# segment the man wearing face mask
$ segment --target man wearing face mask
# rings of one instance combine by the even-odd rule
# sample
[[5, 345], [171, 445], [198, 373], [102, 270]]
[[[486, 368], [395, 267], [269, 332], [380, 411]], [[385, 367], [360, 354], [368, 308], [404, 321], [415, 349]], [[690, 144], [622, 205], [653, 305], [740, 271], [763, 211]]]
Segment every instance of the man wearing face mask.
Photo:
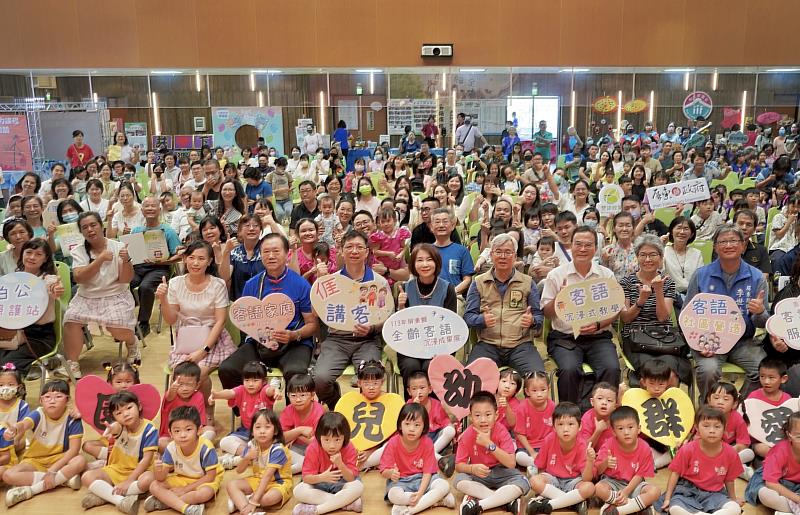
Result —
[[455, 133], [458, 144], [463, 146], [465, 152], [470, 152], [475, 146], [476, 140], [480, 140], [483, 146], [488, 144], [486, 139], [477, 127], [472, 125], [472, 121], [470, 116], [465, 116], [463, 125], [457, 128], [456, 133]]
[[312, 155], [319, 149], [323, 146], [322, 136], [318, 132], [314, 131], [314, 127], [310, 123], [306, 127], [306, 134], [303, 140], [303, 146], [306, 154]]
[[269, 158], [265, 153], [260, 153], [257, 158], [258, 162], [257, 168], [261, 174], [264, 179], [268, 173], [272, 172], [275, 169], [269, 165]]

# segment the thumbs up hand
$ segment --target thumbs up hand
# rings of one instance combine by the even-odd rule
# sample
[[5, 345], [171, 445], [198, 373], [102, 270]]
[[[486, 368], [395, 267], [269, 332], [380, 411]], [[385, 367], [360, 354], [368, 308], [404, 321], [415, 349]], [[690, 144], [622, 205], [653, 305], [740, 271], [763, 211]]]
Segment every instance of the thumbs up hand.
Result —
[[522, 316], [520, 322], [523, 329], [528, 329], [533, 325], [534, 321], [530, 306], [528, 306], [525, 312]]
[[163, 302], [167, 296], [168, 292], [168, 285], [166, 277], [162, 277], [162, 281], [157, 288], [155, 295]]
[[747, 306], [748, 312], [754, 315], [759, 315], [765, 312], [765, 308], [764, 301], [765, 293], [762, 289], [758, 294], [756, 298], [753, 298], [748, 301]]

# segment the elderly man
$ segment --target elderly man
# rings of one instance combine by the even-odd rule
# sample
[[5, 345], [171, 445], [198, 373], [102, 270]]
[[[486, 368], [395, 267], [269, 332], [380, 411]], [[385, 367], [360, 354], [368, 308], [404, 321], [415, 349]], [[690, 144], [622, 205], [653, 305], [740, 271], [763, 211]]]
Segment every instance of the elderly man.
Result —
[[[581, 327], [579, 336], [574, 338], [572, 326], [556, 317], [555, 300], [560, 290], [566, 286], [598, 278], [615, 281], [613, 272], [592, 261], [597, 249], [597, 239], [594, 230], [586, 226], [576, 228], [572, 235], [572, 259], [549, 272], [545, 280], [541, 300], [544, 314], [552, 323], [552, 329], [548, 335], [547, 346], [549, 355], [555, 360], [559, 371], [558, 389], [560, 401], [581, 402], [584, 407], [588, 408], [588, 397], [594, 382], [587, 377], [583, 377], [582, 366], [585, 362], [593, 369], [596, 382], [606, 382], [614, 385], [619, 384], [620, 376], [619, 360], [610, 329], [617, 316]], [[582, 379], [583, 388], [579, 388]]]
[[531, 329], [542, 326], [543, 319], [539, 304], [539, 293], [531, 277], [516, 270], [514, 266], [518, 242], [508, 234], [499, 234], [491, 242], [492, 270], [476, 277], [468, 291], [464, 318], [468, 326], [477, 330], [479, 340], [470, 353], [468, 363], [485, 356], [501, 366], [509, 366], [524, 376], [535, 371], [544, 371], [544, 363], [532, 343]]
[[306, 218], [314, 219], [320, 214], [319, 205], [316, 196], [316, 186], [313, 181], [306, 180], [300, 183], [298, 189], [301, 202], [295, 205], [291, 213], [290, 232], [293, 236], [296, 231], [297, 224], [301, 219]]
[[746, 326], [744, 334], [727, 354], [721, 355], [705, 352], [692, 351], [696, 366], [696, 378], [700, 393], [700, 399], [704, 398], [712, 384], [720, 379], [722, 363], [727, 361], [736, 364], [745, 370], [747, 380], [741, 390], [745, 397], [758, 383], [759, 377], [758, 366], [765, 354], [759, 342], [754, 341], [755, 328], [764, 328], [769, 315], [765, 308], [767, 284], [760, 270], [746, 263], [742, 258], [747, 242], [741, 229], [733, 225], [724, 225], [716, 233], [714, 239], [714, 249], [718, 257], [711, 263], [698, 269], [689, 281], [684, 309], [691, 309], [693, 297], [699, 293], [712, 293], [731, 297], [736, 303], [744, 319]]
[[272, 340], [279, 345], [276, 349], [270, 348], [248, 336], [237, 351], [222, 362], [219, 367], [219, 378], [224, 388], [231, 389], [243, 383], [241, 371], [244, 365], [251, 361], [260, 361], [268, 367], [280, 368], [287, 384], [294, 375], [307, 373], [314, 347], [313, 338], [318, 329], [318, 320], [312, 310], [310, 298], [310, 284], [298, 274], [287, 267], [289, 244], [286, 238], [281, 234], [273, 233], [264, 237], [261, 243], [260, 252], [265, 271], [247, 280], [243, 290], [243, 296], [251, 296], [261, 299], [272, 293], [280, 293], [289, 297], [295, 305], [295, 316], [285, 330], [272, 331]]
[[710, 184], [713, 179], [724, 179], [731, 171], [731, 167], [726, 167], [722, 170], [716, 167], [710, 166], [706, 166], [706, 159], [704, 153], [697, 153], [694, 158], [692, 167], [685, 171], [681, 179], [683, 181], [694, 179], [703, 178]]

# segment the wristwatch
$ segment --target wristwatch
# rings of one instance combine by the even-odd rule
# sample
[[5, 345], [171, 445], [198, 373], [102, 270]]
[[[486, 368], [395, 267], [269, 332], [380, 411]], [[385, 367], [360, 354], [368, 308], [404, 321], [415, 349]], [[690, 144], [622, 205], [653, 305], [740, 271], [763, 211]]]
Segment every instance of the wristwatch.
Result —
[[204, 348], [203, 349], [206, 354], [208, 354], [210, 353], [212, 349], [208, 346], [204, 346]]
[[497, 448], [496, 444], [493, 441], [487, 448], [488, 451], [491, 452], [495, 452]]

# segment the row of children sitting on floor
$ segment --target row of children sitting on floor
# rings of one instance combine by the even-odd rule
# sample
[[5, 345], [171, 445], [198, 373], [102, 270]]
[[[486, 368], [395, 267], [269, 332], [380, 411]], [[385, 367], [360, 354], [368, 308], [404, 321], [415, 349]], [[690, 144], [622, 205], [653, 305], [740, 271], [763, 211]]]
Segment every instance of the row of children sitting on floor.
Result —
[[[527, 504], [527, 514], [544, 513], [578, 504], [595, 495], [604, 503], [602, 515], [640, 512], [657, 501], [672, 515], [703, 512], [718, 515], [739, 514], [741, 501], [735, 494], [733, 480], [743, 472], [742, 462], [753, 458], [742, 416], [736, 412], [738, 392], [725, 382], [712, 388], [695, 421], [696, 438], [681, 447], [670, 466], [671, 473], [665, 494], [643, 480], [654, 475], [656, 464], [647, 440], [640, 438], [638, 414], [631, 407], [617, 407], [617, 389], [607, 384], [596, 385], [590, 410], [582, 416], [578, 407], [570, 403], [553, 404], [546, 375], [534, 372], [523, 381], [512, 371], [504, 371], [497, 394], [478, 392], [470, 401], [470, 425], [457, 440], [454, 487], [465, 495], [460, 511], [466, 515], [501, 506], [519, 514], [521, 499], [532, 487], [535, 495]], [[320, 514], [339, 509], [361, 512], [359, 472], [374, 465], [387, 480], [387, 498], [396, 514], [415, 513], [434, 505], [455, 506], [447, 481], [436, 474], [442, 435], [454, 436], [440, 403], [431, 397], [429, 380], [421, 372], [409, 381], [409, 403], [402, 409], [397, 422], [398, 433], [374, 453], [358, 453], [349, 441], [350, 428], [342, 414], [326, 412], [314, 398], [314, 383], [308, 375], [294, 376], [287, 386], [289, 404], [279, 417], [267, 405], [275, 396], [256, 362], [245, 366], [245, 384], [231, 391], [214, 392], [213, 398], [227, 398], [241, 410], [245, 427], [226, 437], [245, 438], [233, 454], [238, 474], [250, 468], [253, 476], [228, 482], [228, 509], [246, 514], [284, 505], [293, 493], [297, 500], [295, 515]], [[89, 489], [81, 504], [86, 509], [110, 502], [126, 513], [136, 513], [140, 494], [151, 492], [144, 505], [147, 511], [171, 508], [184, 513], [202, 513], [204, 503], [215, 498], [224, 472], [212, 442], [199, 434], [203, 424], [195, 389], [175, 387], [177, 402], [166, 412], [168, 437], [161, 455], [157, 428], [142, 417], [139, 400], [123, 386], [135, 383], [135, 370], [120, 368], [110, 381], [119, 390], [109, 401], [109, 413], [115, 422], [103, 434], [109, 439], [107, 458], [89, 470], [81, 454], [82, 422], [68, 413], [69, 387], [64, 381], [49, 381], [41, 392], [40, 407], [32, 412], [19, 396], [23, 384], [15, 370], [0, 370], [0, 410], [6, 418], [0, 441], [3, 482], [13, 486], [6, 494], [7, 507], [63, 484], [78, 490], [82, 484]], [[748, 487], [747, 499], [787, 513], [800, 491], [800, 417], [795, 413], [786, 424], [787, 439], [773, 447]], [[775, 405], [786, 399], [780, 388], [786, 373], [767, 362], [761, 366], [762, 386], [755, 395]], [[383, 368], [372, 361], [359, 369], [359, 385], [366, 400], [375, 400], [382, 390]], [[654, 367], [644, 367], [640, 383], [652, 396], [659, 397], [668, 388], [669, 372], [662, 376], [658, 359]], [[174, 382], [185, 386], [197, 377], [190, 365], [176, 367]], [[302, 473], [302, 481], [293, 490], [292, 469]], [[515, 398], [522, 385], [526, 400]], [[516, 466], [527, 466], [529, 480]], [[25, 432], [34, 432], [26, 449]]]

